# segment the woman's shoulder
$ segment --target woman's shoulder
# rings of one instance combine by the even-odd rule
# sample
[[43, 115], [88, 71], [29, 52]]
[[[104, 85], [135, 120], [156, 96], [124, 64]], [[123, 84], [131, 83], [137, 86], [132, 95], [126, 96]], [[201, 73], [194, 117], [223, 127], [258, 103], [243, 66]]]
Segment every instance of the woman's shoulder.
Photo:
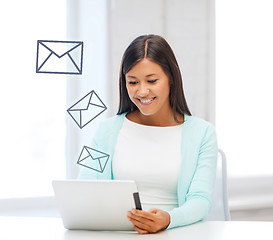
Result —
[[117, 128], [118, 130], [121, 127], [125, 117], [126, 113], [122, 113], [124, 114], [116, 115], [115, 115], [111, 117], [105, 119], [101, 121], [101, 123], [99, 125], [99, 129], [101, 130], [103, 129], [105, 131], [112, 131]]
[[190, 142], [192, 143], [194, 142], [198, 144], [199, 144], [203, 141], [210, 141], [216, 144], [214, 145], [217, 146], [217, 138], [215, 128], [213, 124], [201, 118], [194, 116], [187, 116], [185, 119], [183, 131], [184, 131], [184, 138], [190, 139], [189, 143]]
[[189, 124], [194, 125], [206, 127], [211, 126], [213, 126], [212, 123], [209, 122], [201, 118], [194, 116], [185, 115], [185, 124]]
[[112, 116], [103, 120], [101, 123], [101, 124], [106, 125], [110, 125], [114, 123], [121, 122], [124, 120], [126, 113], [122, 113], [122, 114]]
[[201, 118], [194, 116], [185, 115], [184, 129], [186, 129], [190, 132], [198, 135], [198, 133], [202, 135], [206, 132], [208, 131], [213, 132], [215, 131], [215, 128], [213, 124]]

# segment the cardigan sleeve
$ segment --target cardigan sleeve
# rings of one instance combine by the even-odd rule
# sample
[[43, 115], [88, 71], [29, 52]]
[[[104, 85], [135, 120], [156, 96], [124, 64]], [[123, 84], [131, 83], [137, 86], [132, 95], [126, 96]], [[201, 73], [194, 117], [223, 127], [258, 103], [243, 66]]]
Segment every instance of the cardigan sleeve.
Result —
[[216, 170], [217, 154], [218, 150], [215, 130], [213, 126], [209, 124], [207, 127], [202, 139], [199, 145], [198, 155], [194, 172], [186, 195], [185, 200], [182, 205], [168, 212], [170, 215], [170, 223], [167, 229], [188, 225], [199, 221], [204, 219], [207, 215], [210, 209], [211, 205], [211, 197], [214, 185]]

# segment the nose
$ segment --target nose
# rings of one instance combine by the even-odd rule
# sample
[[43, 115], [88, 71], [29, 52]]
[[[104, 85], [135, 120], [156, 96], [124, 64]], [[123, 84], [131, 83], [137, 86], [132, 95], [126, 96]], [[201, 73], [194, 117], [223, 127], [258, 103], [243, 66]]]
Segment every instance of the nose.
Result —
[[137, 90], [137, 95], [140, 97], [144, 97], [148, 96], [149, 92], [149, 89], [145, 84], [141, 84], [139, 87], [138, 92]]

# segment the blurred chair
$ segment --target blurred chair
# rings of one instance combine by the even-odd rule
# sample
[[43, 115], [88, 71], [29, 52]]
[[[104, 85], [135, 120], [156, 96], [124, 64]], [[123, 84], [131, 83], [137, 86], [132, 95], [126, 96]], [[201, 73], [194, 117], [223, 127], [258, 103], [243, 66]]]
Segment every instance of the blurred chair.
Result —
[[210, 211], [208, 215], [205, 219], [205, 221], [229, 221], [230, 219], [230, 215], [228, 203], [227, 179], [226, 158], [225, 153], [220, 149], [218, 149], [217, 169], [216, 178], [214, 189], [212, 197], [212, 206]]

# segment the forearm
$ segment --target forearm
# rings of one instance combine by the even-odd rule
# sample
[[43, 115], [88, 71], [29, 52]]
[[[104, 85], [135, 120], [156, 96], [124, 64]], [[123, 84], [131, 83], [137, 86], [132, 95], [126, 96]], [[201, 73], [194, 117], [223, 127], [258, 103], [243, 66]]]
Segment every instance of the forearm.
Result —
[[193, 198], [187, 201], [180, 207], [174, 209], [168, 212], [170, 216], [170, 223], [167, 229], [189, 225], [202, 220], [206, 217], [210, 208], [210, 204], [208, 200], [204, 198]]

